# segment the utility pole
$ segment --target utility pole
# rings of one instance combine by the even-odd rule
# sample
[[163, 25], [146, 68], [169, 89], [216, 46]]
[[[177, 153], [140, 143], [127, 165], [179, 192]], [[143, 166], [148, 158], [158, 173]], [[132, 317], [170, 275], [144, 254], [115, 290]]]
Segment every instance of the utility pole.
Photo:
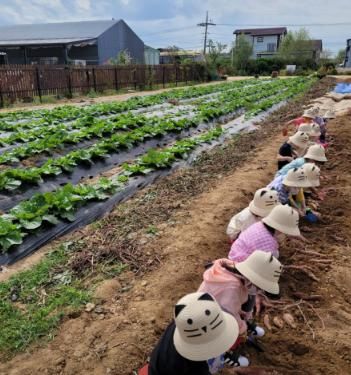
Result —
[[204, 47], [204, 51], [203, 52], [205, 57], [206, 53], [207, 43], [208, 30], [208, 26], [213, 26], [217, 25], [210, 20], [209, 22], [208, 15], [208, 10], [206, 13], [206, 21], [204, 23], [200, 23], [196, 26], [205, 27]]

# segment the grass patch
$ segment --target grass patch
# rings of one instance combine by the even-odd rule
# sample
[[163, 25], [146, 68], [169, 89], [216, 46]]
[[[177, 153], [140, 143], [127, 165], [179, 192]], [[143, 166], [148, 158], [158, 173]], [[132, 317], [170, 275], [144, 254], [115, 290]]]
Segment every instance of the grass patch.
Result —
[[12, 277], [6, 282], [0, 284], [0, 351], [7, 357], [26, 348], [30, 344], [41, 337], [51, 338], [53, 331], [58, 325], [64, 316], [79, 310], [91, 299], [90, 292], [86, 290], [79, 280], [65, 266], [75, 245], [69, 243], [61, 246], [43, 259], [40, 263], [29, 270], [20, 273]]

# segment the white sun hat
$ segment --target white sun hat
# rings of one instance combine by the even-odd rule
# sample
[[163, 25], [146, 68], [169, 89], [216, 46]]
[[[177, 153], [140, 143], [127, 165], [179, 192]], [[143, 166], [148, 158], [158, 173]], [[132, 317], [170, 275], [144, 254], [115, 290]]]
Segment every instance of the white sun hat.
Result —
[[311, 186], [307, 178], [305, 171], [301, 168], [294, 168], [289, 170], [285, 177], [284, 176], [283, 183], [284, 185], [289, 187], [306, 188]]
[[262, 222], [275, 229], [287, 235], [294, 236], [300, 236], [300, 231], [298, 226], [299, 222], [299, 217], [298, 212], [291, 207], [287, 205], [278, 205], [273, 209], [269, 215], [262, 220]]
[[325, 151], [324, 147], [318, 144], [314, 144], [308, 148], [307, 152], [304, 156], [305, 159], [311, 159], [316, 161], [325, 162], [327, 161], [327, 159], [325, 155]]
[[313, 163], [305, 163], [302, 168], [304, 170], [311, 187], [316, 187], [320, 186], [320, 168], [318, 167]]
[[304, 132], [298, 131], [293, 136], [289, 137], [289, 140], [292, 144], [301, 149], [305, 149], [308, 145], [309, 139], [309, 134]]
[[235, 342], [239, 334], [239, 329], [237, 321], [232, 315], [222, 311], [220, 306], [216, 301], [214, 297], [207, 293], [197, 292], [185, 296], [178, 301], [175, 307], [174, 316], [176, 328], [174, 332], [173, 341], [177, 352], [183, 357], [193, 361], [204, 361], [218, 356], [226, 352]]
[[279, 278], [282, 271], [282, 266], [278, 259], [277, 259], [269, 252], [265, 252], [260, 250], [256, 250], [247, 258], [242, 262], [238, 263], [237, 262], [235, 266], [237, 270], [253, 284], [259, 288], [270, 293], [275, 294], [279, 294]]
[[278, 193], [274, 190], [269, 189], [265, 188], [261, 188], [255, 192], [254, 199], [250, 202], [249, 206], [249, 210], [255, 215], [262, 217], [267, 216], [275, 206], [279, 204]]
[[327, 110], [323, 116], [324, 118], [329, 119], [335, 119], [336, 117], [336, 113], [332, 110]]
[[312, 130], [312, 124], [310, 123], [303, 123], [299, 125], [298, 130], [298, 131], [310, 134]]
[[318, 124], [314, 123], [311, 124], [311, 129], [310, 136], [319, 137], [321, 135], [320, 126]]
[[311, 108], [306, 110], [305, 110], [302, 116], [303, 117], [311, 118], [314, 119], [317, 115], [318, 117], [318, 113], [319, 109], [317, 108]]

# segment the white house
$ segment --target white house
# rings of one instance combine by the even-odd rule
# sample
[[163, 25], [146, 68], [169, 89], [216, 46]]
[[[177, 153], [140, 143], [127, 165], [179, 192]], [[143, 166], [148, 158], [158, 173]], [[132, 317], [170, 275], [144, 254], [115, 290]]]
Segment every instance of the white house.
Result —
[[253, 54], [252, 58], [267, 58], [275, 56], [281, 42], [283, 38], [287, 33], [287, 27], [281, 27], [277, 28], [271, 28], [249, 29], [238, 29], [233, 32], [237, 39], [239, 35], [244, 35], [253, 47]]

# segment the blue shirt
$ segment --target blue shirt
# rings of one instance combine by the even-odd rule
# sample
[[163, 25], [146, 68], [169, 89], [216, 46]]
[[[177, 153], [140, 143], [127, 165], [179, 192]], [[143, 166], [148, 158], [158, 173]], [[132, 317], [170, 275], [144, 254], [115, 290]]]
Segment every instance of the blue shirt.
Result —
[[278, 176], [266, 187], [272, 189], [273, 189], [277, 192], [278, 196], [278, 198], [281, 204], [287, 204], [289, 201], [289, 192], [283, 184], [284, 176]]
[[305, 163], [305, 159], [303, 157], [295, 159], [283, 167], [276, 173], [275, 177], [288, 175], [287, 174], [290, 169], [298, 168], [302, 167]]

